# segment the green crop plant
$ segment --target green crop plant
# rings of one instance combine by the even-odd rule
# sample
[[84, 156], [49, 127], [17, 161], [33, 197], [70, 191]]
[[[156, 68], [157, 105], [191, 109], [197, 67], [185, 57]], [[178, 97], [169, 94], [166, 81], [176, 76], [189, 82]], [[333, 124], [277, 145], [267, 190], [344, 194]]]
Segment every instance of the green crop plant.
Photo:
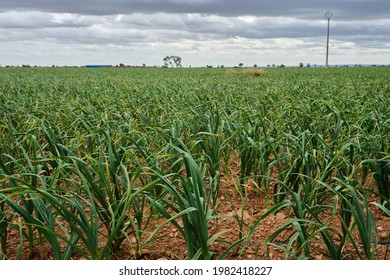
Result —
[[[189, 152], [182, 149], [176, 146], [171, 147], [179, 154], [181, 159], [184, 163], [186, 172], [186, 176], [181, 176], [173, 181], [168, 177], [158, 173], [162, 181], [162, 186], [174, 200], [166, 199], [161, 201], [149, 195], [149, 199], [154, 206], [159, 210], [162, 215], [174, 224], [184, 238], [187, 246], [188, 259], [211, 259], [213, 254], [209, 249], [210, 244], [217, 238], [219, 234], [210, 237], [208, 229], [209, 222], [216, 218], [211, 207], [211, 196], [207, 194], [203, 181], [205, 169], [197, 164]], [[174, 219], [180, 217], [184, 226], [180, 226]], [[174, 214], [170, 214], [166, 209], [171, 209]]]
[[[165, 238], [166, 225], [176, 227], [186, 244], [186, 249], [176, 253], [191, 259], [242, 258], [249, 247], [244, 241], [250, 241], [264, 225], [263, 220], [281, 211], [286, 217], [285, 224], [268, 236], [268, 246], [279, 246], [287, 259], [311, 259], [318, 253], [329, 259], [366, 259], [389, 258], [380, 248], [386, 243], [383, 232], [376, 236], [376, 226], [384, 227], [379, 215], [389, 216], [389, 84], [389, 68], [292, 68], [251, 71], [230, 71], [234, 75], [226, 75], [226, 69], [205, 69], [111, 68], [103, 69], [67, 68], [16, 68], [0, 68], [0, 259], [39, 258], [39, 248], [50, 248], [48, 257], [59, 259], [83, 258], [90, 259], [142, 258], [159, 250], [160, 240]], [[242, 218], [244, 210], [252, 213], [251, 222]], [[224, 210], [233, 213], [226, 223]], [[217, 249], [216, 242], [224, 242], [224, 249]]]

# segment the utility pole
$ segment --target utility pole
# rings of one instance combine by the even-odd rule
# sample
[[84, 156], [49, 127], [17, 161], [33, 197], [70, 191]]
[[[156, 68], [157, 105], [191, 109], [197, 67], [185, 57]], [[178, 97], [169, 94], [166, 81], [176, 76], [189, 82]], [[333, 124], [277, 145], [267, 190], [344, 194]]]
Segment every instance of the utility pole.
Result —
[[324, 17], [327, 19], [327, 38], [326, 55], [326, 67], [329, 67], [328, 61], [329, 51], [329, 36], [330, 24], [330, 20], [333, 16], [334, 15], [330, 12], [326, 12]]

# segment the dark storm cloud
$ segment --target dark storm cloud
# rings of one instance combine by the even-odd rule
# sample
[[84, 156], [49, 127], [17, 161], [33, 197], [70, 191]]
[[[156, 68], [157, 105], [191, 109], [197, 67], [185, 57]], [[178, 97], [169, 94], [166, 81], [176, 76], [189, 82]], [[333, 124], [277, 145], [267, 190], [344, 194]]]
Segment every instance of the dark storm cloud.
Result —
[[263, 1], [255, 0], [172, 0], [112, 0], [108, 1], [100, 0], [86, 0], [82, 1], [78, 0], [59, 1], [47, 0], [0, 0], [0, 11], [19, 10], [35, 10], [48, 12], [67, 13], [74, 13], [92, 15], [98, 15], [121, 14], [138, 12], [145, 13], [154, 13], [158, 12], [173, 13], [193, 13], [212, 14], [224, 16], [238, 16], [243, 15], [266, 16], [288, 16], [300, 18], [317, 18], [329, 10], [333, 12], [338, 18], [349, 19], [359, 18], [364, 19], [387, 18], [390, 14], [390, 1], [386, 0], [322, 0], [318, 1], [308, 0], [300, 0], [296, 1], [284, 0]]

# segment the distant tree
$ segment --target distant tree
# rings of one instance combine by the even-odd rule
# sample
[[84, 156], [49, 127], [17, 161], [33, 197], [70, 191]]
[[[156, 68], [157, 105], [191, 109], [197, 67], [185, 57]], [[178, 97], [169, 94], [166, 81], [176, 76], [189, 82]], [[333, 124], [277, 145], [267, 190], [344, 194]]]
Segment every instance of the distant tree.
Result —
[[181, 63], [182, 59], [180, 56], [167, 56], [163, 58], [165, 68], [166, 66], [167, 68], [169, 64], [172, 67], [170, 68], [177, 67], [182, 67]]
[[311, 67], [311, 64], [309, 63], [307, 63], [307, 67]]
[[244, 64], [243, 63], [239, 63], [239, 67], [242, 67]]
[[168, 67], [168, 65], [170, 62], [170, 58], [171, 57], [167, 56], [163, 58], [164, 63], [164, 67]]
[[252, 67], [257, 68], [257, 64], [253, 64], [255, 65]]
[[304, 65], [305, 64], [301, 62], [300, 64], [299, 62], [299, 67], [303, 67]]

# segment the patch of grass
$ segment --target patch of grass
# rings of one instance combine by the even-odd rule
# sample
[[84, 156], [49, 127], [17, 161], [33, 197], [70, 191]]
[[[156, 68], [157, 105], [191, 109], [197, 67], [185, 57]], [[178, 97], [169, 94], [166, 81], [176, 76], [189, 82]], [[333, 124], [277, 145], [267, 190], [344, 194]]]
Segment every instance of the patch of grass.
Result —
[[226, 71], [226, 75], [233, 76], [244, 76], [257, 77], [267, 75], [267, 71], [263, 69], [247, 68], [245, 69], [229, 69]]

